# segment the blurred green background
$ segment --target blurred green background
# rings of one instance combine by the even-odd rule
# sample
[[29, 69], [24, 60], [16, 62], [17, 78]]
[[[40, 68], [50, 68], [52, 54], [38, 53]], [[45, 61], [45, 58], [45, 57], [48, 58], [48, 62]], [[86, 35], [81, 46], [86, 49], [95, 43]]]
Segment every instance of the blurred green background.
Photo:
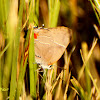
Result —
[[[98, 0], [0, 0], [0, 100], [39, 100], [95, 100], [100, 100], [100, 1]], [[43, 23], [47, 28], [61, 26], [72, 28], [73, 34], [71, 41], [64, 54], [58, 62], [54, 64], [52, 70], [45, 70], [41, 72], [39, 71], [36, 62], [35, 64], [34, 41], [34, 31], [33, 26], [42, 26]]]

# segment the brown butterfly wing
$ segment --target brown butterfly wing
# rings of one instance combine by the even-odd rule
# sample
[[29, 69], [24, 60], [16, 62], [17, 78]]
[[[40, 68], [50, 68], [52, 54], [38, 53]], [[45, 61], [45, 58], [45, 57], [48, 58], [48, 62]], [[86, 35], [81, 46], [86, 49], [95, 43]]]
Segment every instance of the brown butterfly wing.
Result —
[[47, 65], [49, 64], [50, 65], [54, 63], [55, 62], [60, 59], [60, 58], [64, 52], [70, 41], [70, 39], [72, 32], [69, 28], [65, 27], [55, 27], [57, 28], [42, 29], [35, 29], [34, 32], [39, 34], [40, 35], [36, 38], [38, 39], [35, 39], [35, 47], [36, 61], [39, 63], [44, 63], [46, 65], [47, 63]]
[[36, 62], [40, 63], [41, 65], [41, 63], [46, 65], [47, 63], [48, 65], [48, 61], [51, 59], [52, 55], [50, 52], [50, 49], [53, 44], [51, 40], [53, 38], [49, 35], [51, 34], [48, 34], [48, 30], [46, 29], [38, 29], [40, 30], [36, 29], [35, 28], [34, 33], [38, 33], [40, 35], [36, 38], [38, 39], [35, 39], [35, 48]]

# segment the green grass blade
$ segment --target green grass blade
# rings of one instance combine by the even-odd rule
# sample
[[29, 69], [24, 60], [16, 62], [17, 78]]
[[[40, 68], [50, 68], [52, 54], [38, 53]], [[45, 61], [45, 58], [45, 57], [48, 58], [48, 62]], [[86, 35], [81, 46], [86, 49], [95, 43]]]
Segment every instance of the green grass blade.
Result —
[[59, 13], [60, 7], [60, 0], [54, 0], [56, 1], [48, 0], [49, 12], [49, 27], [56, 27], [57, 25]]
[[13, 100], [15, 95], [15, 92], [17, 84], [16, 80], [17, 70], [17, 65], [19, 50], [19, 43], [20, 37], [21, 27], [22, 19], [23, 5], [23, 1], [25, 0], [21, 0], [20, 3], [19, 16], [17, 29], [15, 38], [14, 41], [15, 39], [14, 43], [13, 56], [12, 69], [11, 77], [10, 90], [10, 100]]
[[[91, 82], [90, 78], [88, 74], [88, 73], [87, 69], [88, 71], [90, 67], [89, 65], [89, 61], [88, 61], [85, 67], [85, 72], [86, 84], [87, 94], [88, 92], [87, 96], [88, 94], [88, 99], [90, 100], [91, 88]], [[88, 47], [86, 43], [84, 43], [86, 42], [82, 43], [82, 47], [83, 55], [85, 62], [87, 60], [88, 52]]]
[[71, 82], [75, 88], [75, 89], [80, 96], [82, 100], [89, 100], [87, 98], [87, 94], [86, 96], [85, 92], [77, 80], [73, 77], [73, 79], [71, 79]]
[[[37, 70], [36, 72], [37, 68], [37, 65], [35, 63], [35, 59], [34, 44], [34, 31], [32, 27], [31, 31], [30, 35], [31, 34], [30, 42], [29, 53], [29, 65], [30, 79], [30, 95], [34, 98], [36, 99], [36, 90], [37, 76]], [[29, 23], [33, 23], [34, 21], [38, 26], [38, 18], [37, 14], [39, 14], [39, 0], [35, 1], [30, 3], [34, 3], [32, 4], [33, 6], [31, 8], [29, 19]]]
[[37, 76], [37, 70], [36, 72], [37, 68], [37, 65], [33, 63], [35, 63], [35, 58], [34, 45], [34, 33], [32, 33], [31, 40], [30, 41], [29, 54], [29, 64], [30, 78], [30, 95], [34, 98], [36, 98], [36, 90]]
[[[100, 16], [99, 16], [98, 15], [95, 9], [96, 9], [92, 1], [93, 0], [90, 0], [90, 2], [92, 6], [94, 11], [99, 24], [100, 26]], [[100, 12], [99, 14], [100, 15]]]
[[100, 19], [100, 0], [94, 0], [94, 2], [98, 10], [97, 9], [99, 16]]
[[25, 74], [27, 65], [28, 54], [29, 50], [29, 35], [31, 34], [27, 34], [26, 40], [25, 44], [24, 51], [21, 61], [21, 65], [19, 71], [19, 75], [18, 79], [16, 92], [16, 96], [15, 100], [19, 100], [19, 96], [21, 95], [23, 84]]

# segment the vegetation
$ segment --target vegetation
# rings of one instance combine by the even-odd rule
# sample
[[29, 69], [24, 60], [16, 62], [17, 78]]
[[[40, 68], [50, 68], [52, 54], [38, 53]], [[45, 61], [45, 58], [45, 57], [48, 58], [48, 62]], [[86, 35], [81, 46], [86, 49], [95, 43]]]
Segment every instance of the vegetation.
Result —
[[[80, 1], [72, 0], [33, 0], [0, 0], [0, 15], [1, 13], [0, 20], [0, 100], [30, 100], [35, 99], [42, 100], [40, 99], [47, 100], [76, 100], [100, 100], [100, 70], [100, 28], [100, 0], [78, 0]], [[43, 22], [45, 25], [45, 27], [49, 27], [64, 26], [71, 28], [73, 31], [73, 36], [71, 42], [67, 48], [64, 54], [58, 62], [54, 64], [50, 70], [39, 71], [39, 69], [35, 61], [34, 42], [34, 30], [33, 26], [42, 26]]]

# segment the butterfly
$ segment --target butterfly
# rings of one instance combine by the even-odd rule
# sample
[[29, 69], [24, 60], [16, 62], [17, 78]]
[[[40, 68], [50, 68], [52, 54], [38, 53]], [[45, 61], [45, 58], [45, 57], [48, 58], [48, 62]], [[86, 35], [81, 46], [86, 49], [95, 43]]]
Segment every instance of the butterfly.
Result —
[[34, 30], [34, 38], [35, 54], [35, 59], [38, 65], [44, 69], [50, 69], [51, 65], [53, 64], [60, 59], [60, 58], [63, 54], [67, 47], [70, 42], [72, 35], [72, 30], [66, 27], [62, 26], [61, 27], [49, 28], [41, 28], [35, 27]]

